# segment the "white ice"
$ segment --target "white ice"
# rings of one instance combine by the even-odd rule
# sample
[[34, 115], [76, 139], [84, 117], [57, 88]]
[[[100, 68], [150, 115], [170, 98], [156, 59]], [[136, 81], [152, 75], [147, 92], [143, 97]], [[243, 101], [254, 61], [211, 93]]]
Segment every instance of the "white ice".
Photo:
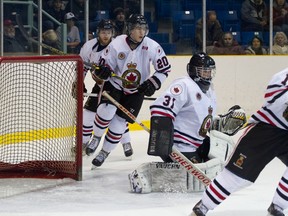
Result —
[[[129, 192], [128, 174], [141, 164], [150, 161], [160, 161], [160, 158], [146, 155], [147, 149], [148, 133], [144, 131], [131, 131], [134, 150], [133, 160], [125, 158], [120, 144], [109, 156], [103, 165], [95, 170], [91, 170], [91, 161], [93, 157], [83, 158], [83, 181], [78, 182], [70, 179], [53, 180], [33, 179], [0, 179], [0, 216], [77, 216], [139, 216], [177, 216], [188, 216], [191, 212], [192, 207], [201, 197], [202, 193], [164, 193], [134, 194]], [[278, 159], [275, 159], [265, 168], [255, 183], [249, 187], [233, 194], [225, 201], [213, 211], [209, 212], [208, 215], [215, 216], [263, 216], [267, 215], [267, 209], [271, 202], [276, 187], [285, 167]]]

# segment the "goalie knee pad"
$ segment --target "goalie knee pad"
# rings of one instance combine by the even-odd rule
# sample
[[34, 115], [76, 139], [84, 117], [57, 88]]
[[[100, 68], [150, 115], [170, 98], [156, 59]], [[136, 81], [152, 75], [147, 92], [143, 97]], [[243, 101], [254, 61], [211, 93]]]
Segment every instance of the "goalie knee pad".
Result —
[[210, 131], [210, 148], [208, 156], [210, 158], [216, 158], [220, 159], [222, 163], [225, 163], [231, 154], [235, 146], [235, 141], [234, 143], [233, 137], [227, 135], [221, 132], [215, 130], [211, 130], [213, 131]]

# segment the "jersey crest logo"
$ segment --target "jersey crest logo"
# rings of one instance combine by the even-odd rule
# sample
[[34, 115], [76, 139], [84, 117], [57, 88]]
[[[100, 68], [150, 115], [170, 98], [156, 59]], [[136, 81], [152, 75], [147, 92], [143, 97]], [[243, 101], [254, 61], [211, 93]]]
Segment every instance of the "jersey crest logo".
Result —
[[118, 59], [121, 60], [125, 59], [126, 56], [125, 55], [123, 52], [120, 52], [118, 55]]
[[[136, 69], [137, 67], [137, 63], [131, 63], [133, 62], [127, 64], [127, 66], [128, 69], [126, 71], [125, 70], [122, 76], [124, 79], [130, 81], [139, 85], [140, 83], [141, 76], [140, 72]], [[131, 88], [135, 88], [135, 84], [131, 85], [128, 84], [123, 82], [122, 84], [124, 88], [130, 89]]]
[[233, 164], [237, 167], [241, 169], [243, 169], [242, 164], [243, 166], [244, 160], [245, 158], [246, 160], [246, 156], [240, 153], [239, 157], [236, 162], [233, 162]]
[[212, 119], [213, 119], [212, 115], [213, 109], [210, 105], [208, 108], [208, 114], [204, 119], [202, 123], [199, 131], [199, 135], [203, 137], [206, 137], [206, 135], [212, 124]]
[[174, 95], [180, 95], [181, 94], [183, 90], [182, 91], [182, 86], [178, 85], [175, 85], [170, 88], [170, 92]]

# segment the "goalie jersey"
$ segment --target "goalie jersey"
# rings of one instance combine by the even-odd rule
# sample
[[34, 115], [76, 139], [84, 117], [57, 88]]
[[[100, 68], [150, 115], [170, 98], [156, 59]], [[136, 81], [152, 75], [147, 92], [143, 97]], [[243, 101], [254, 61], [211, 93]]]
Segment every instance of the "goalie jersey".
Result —
[[265, 95], [264, 94], [265, 101], [264, 105], [254, 114], [253, 114], [249, 120], [251, 124], [252, 123], [263, 122], [277, 127], [281, 129], [288, 130], [288, 67], [273, 76], [270, 82], [267, 87]]
[[197, 83], [192, 80], [188, 75], [182, 78], [176, 79], [164, 93], [159, 97], [156, 100], [150, 107], [151, 115], [154, 116], [164, 116], [169, 117], [173, 120], [174, 130], [174, 146], [181, 152], [194, 152], [201, 145], [206, 134], [212, 123], [212, 117], [216, 112], [216, 97], [212, 85], [206, 93], [202, 92]]

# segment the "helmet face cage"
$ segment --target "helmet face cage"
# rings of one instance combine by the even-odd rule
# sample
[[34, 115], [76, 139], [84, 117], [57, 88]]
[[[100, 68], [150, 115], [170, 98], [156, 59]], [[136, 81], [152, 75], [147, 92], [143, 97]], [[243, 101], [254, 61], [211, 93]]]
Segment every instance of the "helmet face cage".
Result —
[[128, 37], [130, 35], [132, 30], [137, 28], [145, 30], [145, 36], [147, 36], [149, 32], [149, 29], [148, 24], [144, 16], [140, 14], [132, 14], [127, 21], [127, 33]]
[[205, 53], [204, 52], [200, 53], [193, 55], [191, 59], [187, 66], [187, 70], [190, 77], [195, 81], [203, 81], [207, 83], [210, 83], [216, 73], [216, 69], [214, 60], [209, 56]]
[[216, 71], [215, 66], [213, 67], [214, 66], [206, 67], [197, 67], [196, 65], [195, 69], [196, 73], [196, 79], [197, 77], [200, 81], [201, 80], [208, 82], [212, 82], [211, 81], [215, 75]]

